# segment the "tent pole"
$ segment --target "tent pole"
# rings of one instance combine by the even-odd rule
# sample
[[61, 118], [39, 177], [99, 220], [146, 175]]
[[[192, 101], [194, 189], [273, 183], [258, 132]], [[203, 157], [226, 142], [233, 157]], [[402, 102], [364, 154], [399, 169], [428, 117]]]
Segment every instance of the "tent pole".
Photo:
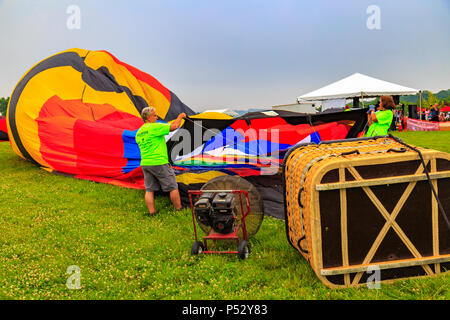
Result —
[[419, 93], [419, 118], [421, 121], [422, 117], [422, 90], [420, 90]]

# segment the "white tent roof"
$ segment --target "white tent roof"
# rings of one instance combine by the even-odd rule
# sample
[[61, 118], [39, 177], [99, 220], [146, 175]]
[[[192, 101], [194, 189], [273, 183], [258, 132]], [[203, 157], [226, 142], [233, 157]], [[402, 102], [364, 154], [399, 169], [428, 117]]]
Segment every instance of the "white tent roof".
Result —
[[418, 90], [381, 80], [358, 73], [356, 73], [350, 76], [329, 85], [301, 96], [296, 99], [301, 100], [321, 100], [360, 97], [374, 97], [384, 95], [413, 95], [419, 92]]

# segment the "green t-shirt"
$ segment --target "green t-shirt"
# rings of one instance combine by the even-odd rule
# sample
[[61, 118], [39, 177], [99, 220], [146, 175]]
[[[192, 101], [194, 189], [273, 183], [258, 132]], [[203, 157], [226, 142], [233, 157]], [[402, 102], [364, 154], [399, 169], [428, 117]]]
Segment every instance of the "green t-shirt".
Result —
[[138, 144], [141, 154], [141, 166], [147, 166], [162, 165], [168, 163], [168, 156], [167, 147], [165, 139], [165, 135], [168, 135], [170, 131], [170, 124], [156, 123], [146, 123], [136, 132], [136, 143]]
[[368, 131], [366, 134], [366, 137], [370, 137], [377, 136], [387, 135], [388, 129], [390, 128], [393, 118], [393, 112], [390, 110], [385, 110], [381, 111], [378, 111], [376, 114], [377, 122], [373, 122]]

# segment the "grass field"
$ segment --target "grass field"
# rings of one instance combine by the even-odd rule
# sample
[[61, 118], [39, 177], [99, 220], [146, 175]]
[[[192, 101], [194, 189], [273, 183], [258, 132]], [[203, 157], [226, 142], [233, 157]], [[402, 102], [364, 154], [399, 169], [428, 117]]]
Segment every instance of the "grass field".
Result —
[[[252, 252], [247, 260], [241, 261], [235, 256], [218, 255], [193, 257], [189, 251], [194, 238], [190, 210], [174, 212], [167, 197], [157, 197], [156, 206], [160, 213], [155, 217], [148, 217], [143, 199], [144, 191], [127, 189], [60, 176], [49, 173], [23, 160], [13, 153], [8, 143], [1, 142], [0, 150], [0, 298], [5, 299], [449, 299], [450, 276], [402, 280], [389, 284], [382, 283], [380, 290], [370, 290], [366, 287], [330, 290], [319, 281], [306, 261], [287, 243], [284, 221], [266, 218], [259, 233], [251, 240]], [[450, 132], [410, 132], [396, 134], [406, 142], [450, 152]], [[70, 275], [66, 273], [68, 266], [77, 265], [81, 273], [81, 289], [67, 289], [66, 282]]]

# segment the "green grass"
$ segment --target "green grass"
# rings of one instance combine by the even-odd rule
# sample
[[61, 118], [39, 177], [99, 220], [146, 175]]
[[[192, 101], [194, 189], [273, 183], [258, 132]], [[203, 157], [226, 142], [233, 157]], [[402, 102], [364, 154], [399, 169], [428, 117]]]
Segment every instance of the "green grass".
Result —
[[430, 131], [426, 132], [420, 131], [406, 131], [402, 132], [395, 132], [394, 134], [405, 142], [412, 145], [429, 148], [446, 152], [450, 153], [450, 131]]
[[[8, 143], [0, 143], [0, 299], [7, 299], [449, 299], [450, 276], [402, 280], [389, 284], [383, 283], [380, 290], [370, 290], [365, 287], [330, 290], [320, 282], [307, 262], [287, 243], [284, 221], [266, 218], [258, 234], [251, 240], [252, 252], [247, 260], [242, 261], [233, 255], [213, 255], [191, 256], [190, 248], [194, 238], [190, 210], [174, 212], [167, 197], [156, 197], [156, 207], [160, 213], [155, 217], [147, 217], [143, 197], [145, 191], [128, 189], [69, 178], [49, 173], [23, 160], [13, 153]], [[414, 132], [397, 134], [406, 142], [450, 152], [450, 132]], [[77, 265], [81, 271], [81, 289], [71, 290], [66, 287], [67, 267]]]

